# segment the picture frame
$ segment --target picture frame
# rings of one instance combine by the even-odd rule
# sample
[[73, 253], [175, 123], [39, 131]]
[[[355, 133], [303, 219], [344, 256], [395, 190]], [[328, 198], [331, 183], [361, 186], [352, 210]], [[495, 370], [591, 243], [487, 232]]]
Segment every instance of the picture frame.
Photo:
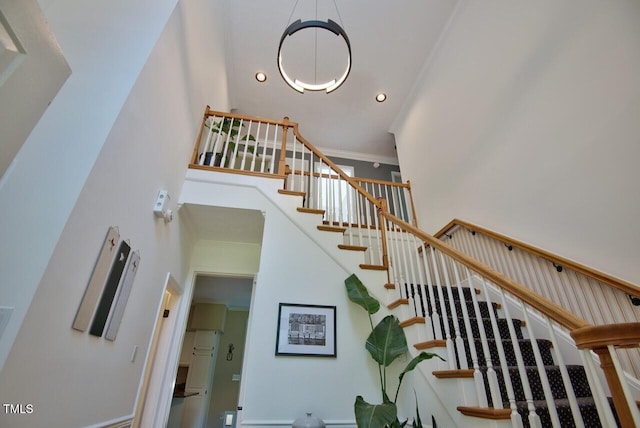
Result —
[[337, 357], [336, 342], [336, 306], [288, 303], [280, 303], [279, 308], [275, 356], [294, 356]]

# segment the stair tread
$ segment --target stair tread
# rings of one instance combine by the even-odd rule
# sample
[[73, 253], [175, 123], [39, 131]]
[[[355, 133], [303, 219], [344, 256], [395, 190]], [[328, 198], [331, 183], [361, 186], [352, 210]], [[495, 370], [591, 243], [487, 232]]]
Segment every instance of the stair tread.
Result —
[[340, 244], [339, 243], [338, 248], [345, 250], [358, 251], [365, 251], [369, 248], [365, 246], [358, 246], [352, 245]]
[[299, 212], [313, 214], [318, 214], [323, 215], [325, 214], [325, 210], [320, 209], [316, 209], [303, 207], [297, 207], [297, 211]]
[[364, 264], [360, 264], [359, 266], [361, 269], [374, 270], [380, 270], [378, 271], [388, 270], [388, 267], [383, 265]]
[[324, 225], [318, 225], [317, 228], [318, 230], [322, 231], [337, 232], [342, 233], [346, 232], [347, 229], [343, 227], [332, 226]]
[[306, 196], [306, 192], [295, 191], [284, 189], [278, 189], [278, 193], [286, 195], [297, 196]]

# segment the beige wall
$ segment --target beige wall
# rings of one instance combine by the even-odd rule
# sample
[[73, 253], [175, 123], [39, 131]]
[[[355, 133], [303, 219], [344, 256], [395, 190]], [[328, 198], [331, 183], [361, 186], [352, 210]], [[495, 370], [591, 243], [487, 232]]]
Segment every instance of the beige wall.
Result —
[[640, 173], [637, 163], [640, 154], [640, 3], [632, 1], [601, 2], [576, 0], [560, 2], [549, 0], [527, 3], [462, 1], [448, 30], [425, 70], [394, 131], [403, 178], [411, 180], [421, 228], [433, 233], [457, 216], [622, 278], [640, 284], [640, 272], [637, 268], [638, 257], [640, 198], [636, 197]]
[[[65, 180], [55, 184], [61, 198], [70, 197], [71, 213], [50, 258], [34, 257], [33, 264], [43, 263], [46, 268], [0, 376], [0, 393], [3, 403], [33, 404], [33, 414], [11, 416], [0, 412], [0, 425], [15, 427], [56, 426], [89, 426], [132, 416], [166, 276], [169, 271], [179, 282], [186, 281], [193, 245], [193, 241], [179, 214], [168, 224], [151, 213], [158, 189], [167, 189], [172, 197], [174, 211], [204, 106], [210, 101], [227, 108], [224, 53], [213, 44], [192, 43], [195, 36], [212, 40], [223, 37], [207, 16], [212, 16], [217, 2], [191, 0], [183, 3], [175, 10], [112, 127], [94, 166], [76, 198], [63, 191]], [[121, 238], [129, 240], [133, 250], [140, 250], [141, 262], [116, 340], [112, 342], [73, 330], [71, 326], [108, 226], [118, 226]], [[204, 58], [200, 65], [211, 70], [204, 80], [198, 72], [187, 67], [183, 61], [185, 50]], [[99, 97], [82, 99], [87, 108], [102, 109], [100, 99], [111, 96], [106, 80]], [[33, 216], [36, 222], [48, 223], [50, 213], [43, 205], [23, 219], [28, 223]], [[61, 133], [54, 139], [68, 157], [75, 153], [64, 149], [66, 133]], [[38, 239], [50, 240], [51, 236], [29, 236], [23, 236], [36, 247]], [[54, 177], [40, 176], [40, 185], [46, 188]], [[31, 173], [37, 175], [40, 162], [31, 164]], [[23, 284], [15, 281], [12, 286], [16, 293]], [[29, 258], [30, 251], [22, 251], [22, 258]], [[183, 27], [188, 14], [190, 27]], [[81, 40], [85, 34], [80, 32], [74, 35]], [[122, 8], [135, 8], [136, 4], [128, 4]], [[21, 266], [11, 266], [12, 273]], [[136, 359], [130, 361], [136, 348]], [[59, 225], [53, 220], [52, 230]]]

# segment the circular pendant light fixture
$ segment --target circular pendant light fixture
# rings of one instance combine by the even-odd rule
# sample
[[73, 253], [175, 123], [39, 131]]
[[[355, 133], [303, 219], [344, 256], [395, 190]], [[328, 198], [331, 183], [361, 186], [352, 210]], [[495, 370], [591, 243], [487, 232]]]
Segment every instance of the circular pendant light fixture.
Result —
[[[350, 73], [351, 65], [351, 47], [349, 39], [343, 28], [334, 21], [330, 19], [326, 21], [316, 20], [303, 21], [299, 19], [287, 27], [281, 37], [278, 49], [278, 69], [285, 82], [292, 88], [303, 94], [305, 90], [312, 91], [325, 91], [329, 93], [339, 88], [345, 81]], [[295, 33], [305, 29], [319, 29], [331, 32], [344, 40], [347, 50], [346, 68], [340, 76], [322, 83], [309, 83], [290, 76], [283, 67], [283, 54], [282, 49], [286, 39], [293, 36]]]

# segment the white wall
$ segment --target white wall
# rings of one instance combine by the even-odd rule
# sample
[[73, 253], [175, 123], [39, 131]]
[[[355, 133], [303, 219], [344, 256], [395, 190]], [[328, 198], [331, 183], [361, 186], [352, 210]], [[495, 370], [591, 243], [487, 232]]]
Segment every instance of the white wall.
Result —
[[455, 217], [470, 221], [638, 284], [640, 276], [637, 266], [640, 231], [637, 220], [640, 209], [637, 186], [640, 181], [640, 79], [640, 3], [632, 1], [601, 2], [596, 0], [560, 2], [549, 0], [537, 2], [462, 2], [437, 51], [429, 61], [395, 129], [398, 152], [403, 178], [412, 181], [420, 226], [432, 234]]
[[[273, 181], [275, 186], [260, 187], [264, 180], [236, 176], [231, 177], [235, 181], [244, 180], [243, 184], [236, 186], [220, 182], [186, 181], [180, 202], [261, 210], [265, 213], [264, 233], [260, 257], [260, 266], [251, 303], [241, 389], [242, 423], [243, 427], [278, 426], [290, 426], [293, 420], [310, 412], [323, 419], [329, 424], [354, 426], [353, 405], [356, 395], [361, 394], [370, 402], [380, 401], [376, 375], [364, 345], [369, 329], [366, 313], [347, 300], [344, 279], [352, 273], [347, 272], [289, 219], [288, 215], [265, 196], [271, 192], [275, 195], [278, 182]], [[337, 358], [275, 356], [277, 321], [279, 303], [302, 303], [337, 306]], [[224, 263], [215, 262], [220, 265], [216, 272], [222, 272]], [[201, 263], [197, 270], [203, 271]]]
[[51, 1], [42, 3], [45, 15], [72, 70], [71, 75], [34, 129], [9, 168], [0, 180], [0, 198], [3, 210], [3, 220], [0, 224], [0, 234], [6, 244], [0, 246], [0, 300], [3, 306], [14, 307], [14, 312], [0, 343], [0, 369], [4, 363], [20, 325], [69, 215], [97, 156], [135, 80], [147, 58], [177, 0], [158, 2], [149, 0], [123, 1]]
[[[214, 40], [223, 40], [216, 12], [219, 1], [191, 0], [178, 5], [137, 79], [137, 75], [171, 10], [172, 2], [53, 2], [45, 11], [75, 72], [21, 151], [11, 172], [3, 178], [0, 197], [6, 212], [1, 226], [3, 239], [13, 244], [1, 246], [2, 304], [16, 305], [15, 325], [27, 313], [0, 376], [0, 395], [3, 403], [33, 404], [33, 414], [10, 416], [0, 412], [0, 425], [16, 427], [51, 426], [85, 426], [132, 415], [153, 327], [168, 270], [181, 282], [187, 277], [192, 240], [178, 215], [169, 225], [153, 216], [152, 209], [157, 190], [167, 188], [175, 205], [205, 105], [212, 102], [221, 109], [228, 108], [223, 46]], [[118, 226], [121, 237], [130, 241], [132, 248], [141, 252], [141, 262], [116, 340], [112, 342], [70, 329], [108, 226]], [[8, 351], [18, 326], [12, 325], [1, 345]], [[197, 55], [196, 68], [203, 67], [208, 73], [187, 66], [187, 55]], [[134, 362], [129, 362], [135, 345], [139, 348]], [[196, 36], [209, 44], [193, 42]]]

